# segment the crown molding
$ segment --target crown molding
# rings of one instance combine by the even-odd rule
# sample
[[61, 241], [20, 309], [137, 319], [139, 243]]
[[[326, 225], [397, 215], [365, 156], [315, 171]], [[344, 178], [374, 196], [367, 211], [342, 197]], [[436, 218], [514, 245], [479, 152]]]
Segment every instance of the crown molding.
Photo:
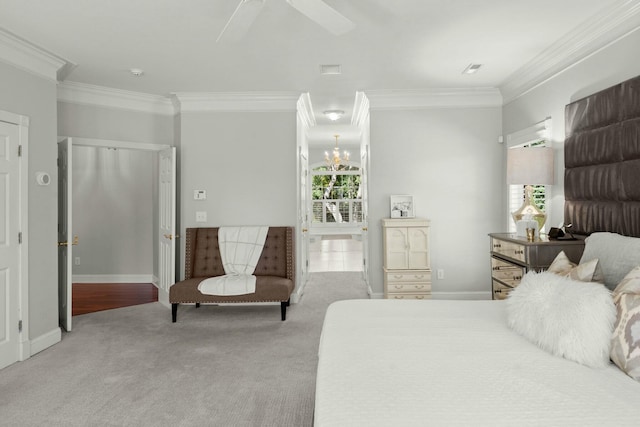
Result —
[[640, 28], [640, 3], [636, 0], [626, 0], [608, 8], [574, 29], [511, 75], [499, 86], [506, 104], [523, 95], [608, 45]]
[[209, 111], [228, 112], [234, 112], [238, 111], [249, 112], [280, 111], [296, 111], [297, 102], [301, 93], [285, 92], [205, 92], [201, 93], [193, 92], [176, 92], [171, 94], [175, 99], [174, 105], [179, 105], [178, 111], [183, 112], [205, 112]]
[[176, 114], [173, 106], [171, 100], [164, 96], [147, 94], [136, 92], [110, 88], [75, 82], [63, 82], [58, 84], [58, 93], [57, 97], [58, 101], [84, 105], [90, 105], [141, 112], [168, 115]]
[[76, 65], [69, 61], [29, 42], [0, 27], [0, 61], [1, 61], [46, 79], [54, 82], [67, 76]]
[[306, 129], [313, 128], [311, 127], [316, 126], [316, 122], [311, 101], [310, 94], [307, 92], [302, 94], [299, 98], [297, 102], [297, 111], [299, 119], [302, 122]]
[[365, 120], [369, 116], [370, 102], [365, 93], [361, 91], [357, 91], [355, 96], [353, 112], [351, 122], [351, 124], [359, 128], [362, 126]]
[[365, 93], [369, 100], [371, 110], [437, 108], [493, 107], [502, 106], [502, 97], [499, 90], [496, 88], [485, 87], [487, 88], [437, 88], [413, 91], [409, 90], [382, 90], [366, 91]]

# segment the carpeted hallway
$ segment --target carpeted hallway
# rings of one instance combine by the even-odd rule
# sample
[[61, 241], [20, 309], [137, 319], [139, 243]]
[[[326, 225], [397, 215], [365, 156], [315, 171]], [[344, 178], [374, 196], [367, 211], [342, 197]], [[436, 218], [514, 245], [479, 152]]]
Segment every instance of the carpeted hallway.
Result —
[[299, 427], [312, 426], [318, 342], [326, 309], [331, 302], [345, 299], [368, 298], [360, 272], [313, 273], [300, 303], [290, 305], [285, 322], [280, 321], [279, 305], [259, 306], [180, 306], [177, 324], [171, 324], [170, 310], [156, 303], [105, 311], [74, 317], [74, 331], [63, 335], [63, 341], [23, 362], [17, 363], [0, 371], [0, 424], [8, 426], [80, 426], [97, 425], [120, 426], [286, 426]]

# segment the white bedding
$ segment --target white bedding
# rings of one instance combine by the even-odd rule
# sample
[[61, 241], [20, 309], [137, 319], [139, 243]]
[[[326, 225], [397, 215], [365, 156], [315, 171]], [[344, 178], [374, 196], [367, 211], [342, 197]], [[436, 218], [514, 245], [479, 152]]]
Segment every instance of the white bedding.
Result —
[[339, 426], [426, 426], [430, 425], [531, 426], [640, 426], [640, 385], [613, 365], [603, 369], [594, 369], [548, 354], [507, 328], [503, 303], [499, 301], [482, 301], [352, 300], [334, 303], [328, 309], [320, 341], [314, 421], [316, 427]]

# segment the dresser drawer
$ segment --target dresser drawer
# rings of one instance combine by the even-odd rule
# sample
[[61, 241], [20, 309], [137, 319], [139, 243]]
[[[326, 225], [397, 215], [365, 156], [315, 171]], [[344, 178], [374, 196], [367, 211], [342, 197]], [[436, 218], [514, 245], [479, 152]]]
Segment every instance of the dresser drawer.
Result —
[[493, 279], [496, 279], [506, 283], [512, 286], [519, 284], [523, 276], [526, 272], [525, 268], [493, 257], [491, 258], [492, 270], [491, 274]]
[[404, 293], [402, 294], [388, 293], [386, 298], [389, 299], [413, 299], [424, 300], [431, 299], [431, 295], [429, 294], [418, 294]]
[[509, 270], [518, 269], [524, 271], [524, 268], [519, 265], [494, 257], [491, 257], [491, 265], [492, 271], [496, 271]]
[[406, 283], [389, 282], [387, 285], [387, 293], [431, 293], [431, 283]]
[[427, 270], [405, 271], [399, 271], [385, 270], [385, 278], [387, 282], [431, 282], [431, 272]]
[[495, 300], [502, 300], [506, 299], [509, 294], [509, 292], [513, 290], [513, 287], [508, 286], [495, 280], [492, 280], [492, 284], [493, 298]]
[[500, 254], [505, 256], [522, 262], [526, 262], [525, 250], [525, 246], [515, 243], [504, 241], [499, 239], [491, 238], [491, 247], [493, 252]]

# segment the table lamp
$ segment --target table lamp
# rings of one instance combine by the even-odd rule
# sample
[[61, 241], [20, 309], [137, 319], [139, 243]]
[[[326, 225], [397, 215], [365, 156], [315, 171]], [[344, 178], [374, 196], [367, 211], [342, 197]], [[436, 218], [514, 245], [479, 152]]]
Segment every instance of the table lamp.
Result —
[[513, 219], [517, 223], [521, 220], [529, 217], [538, 223], [538, 230], [541, 230], [546, 221], [546, 214], [533, 203], [533, 197], [534, 185], [549, 185], [553, 184], [554, 178], [554, 161], [553, 148], [549, 147], [520, 147], [507, 149], [507, 184], [525, 186], [524, 199], [522, 206], [511, 214]]

